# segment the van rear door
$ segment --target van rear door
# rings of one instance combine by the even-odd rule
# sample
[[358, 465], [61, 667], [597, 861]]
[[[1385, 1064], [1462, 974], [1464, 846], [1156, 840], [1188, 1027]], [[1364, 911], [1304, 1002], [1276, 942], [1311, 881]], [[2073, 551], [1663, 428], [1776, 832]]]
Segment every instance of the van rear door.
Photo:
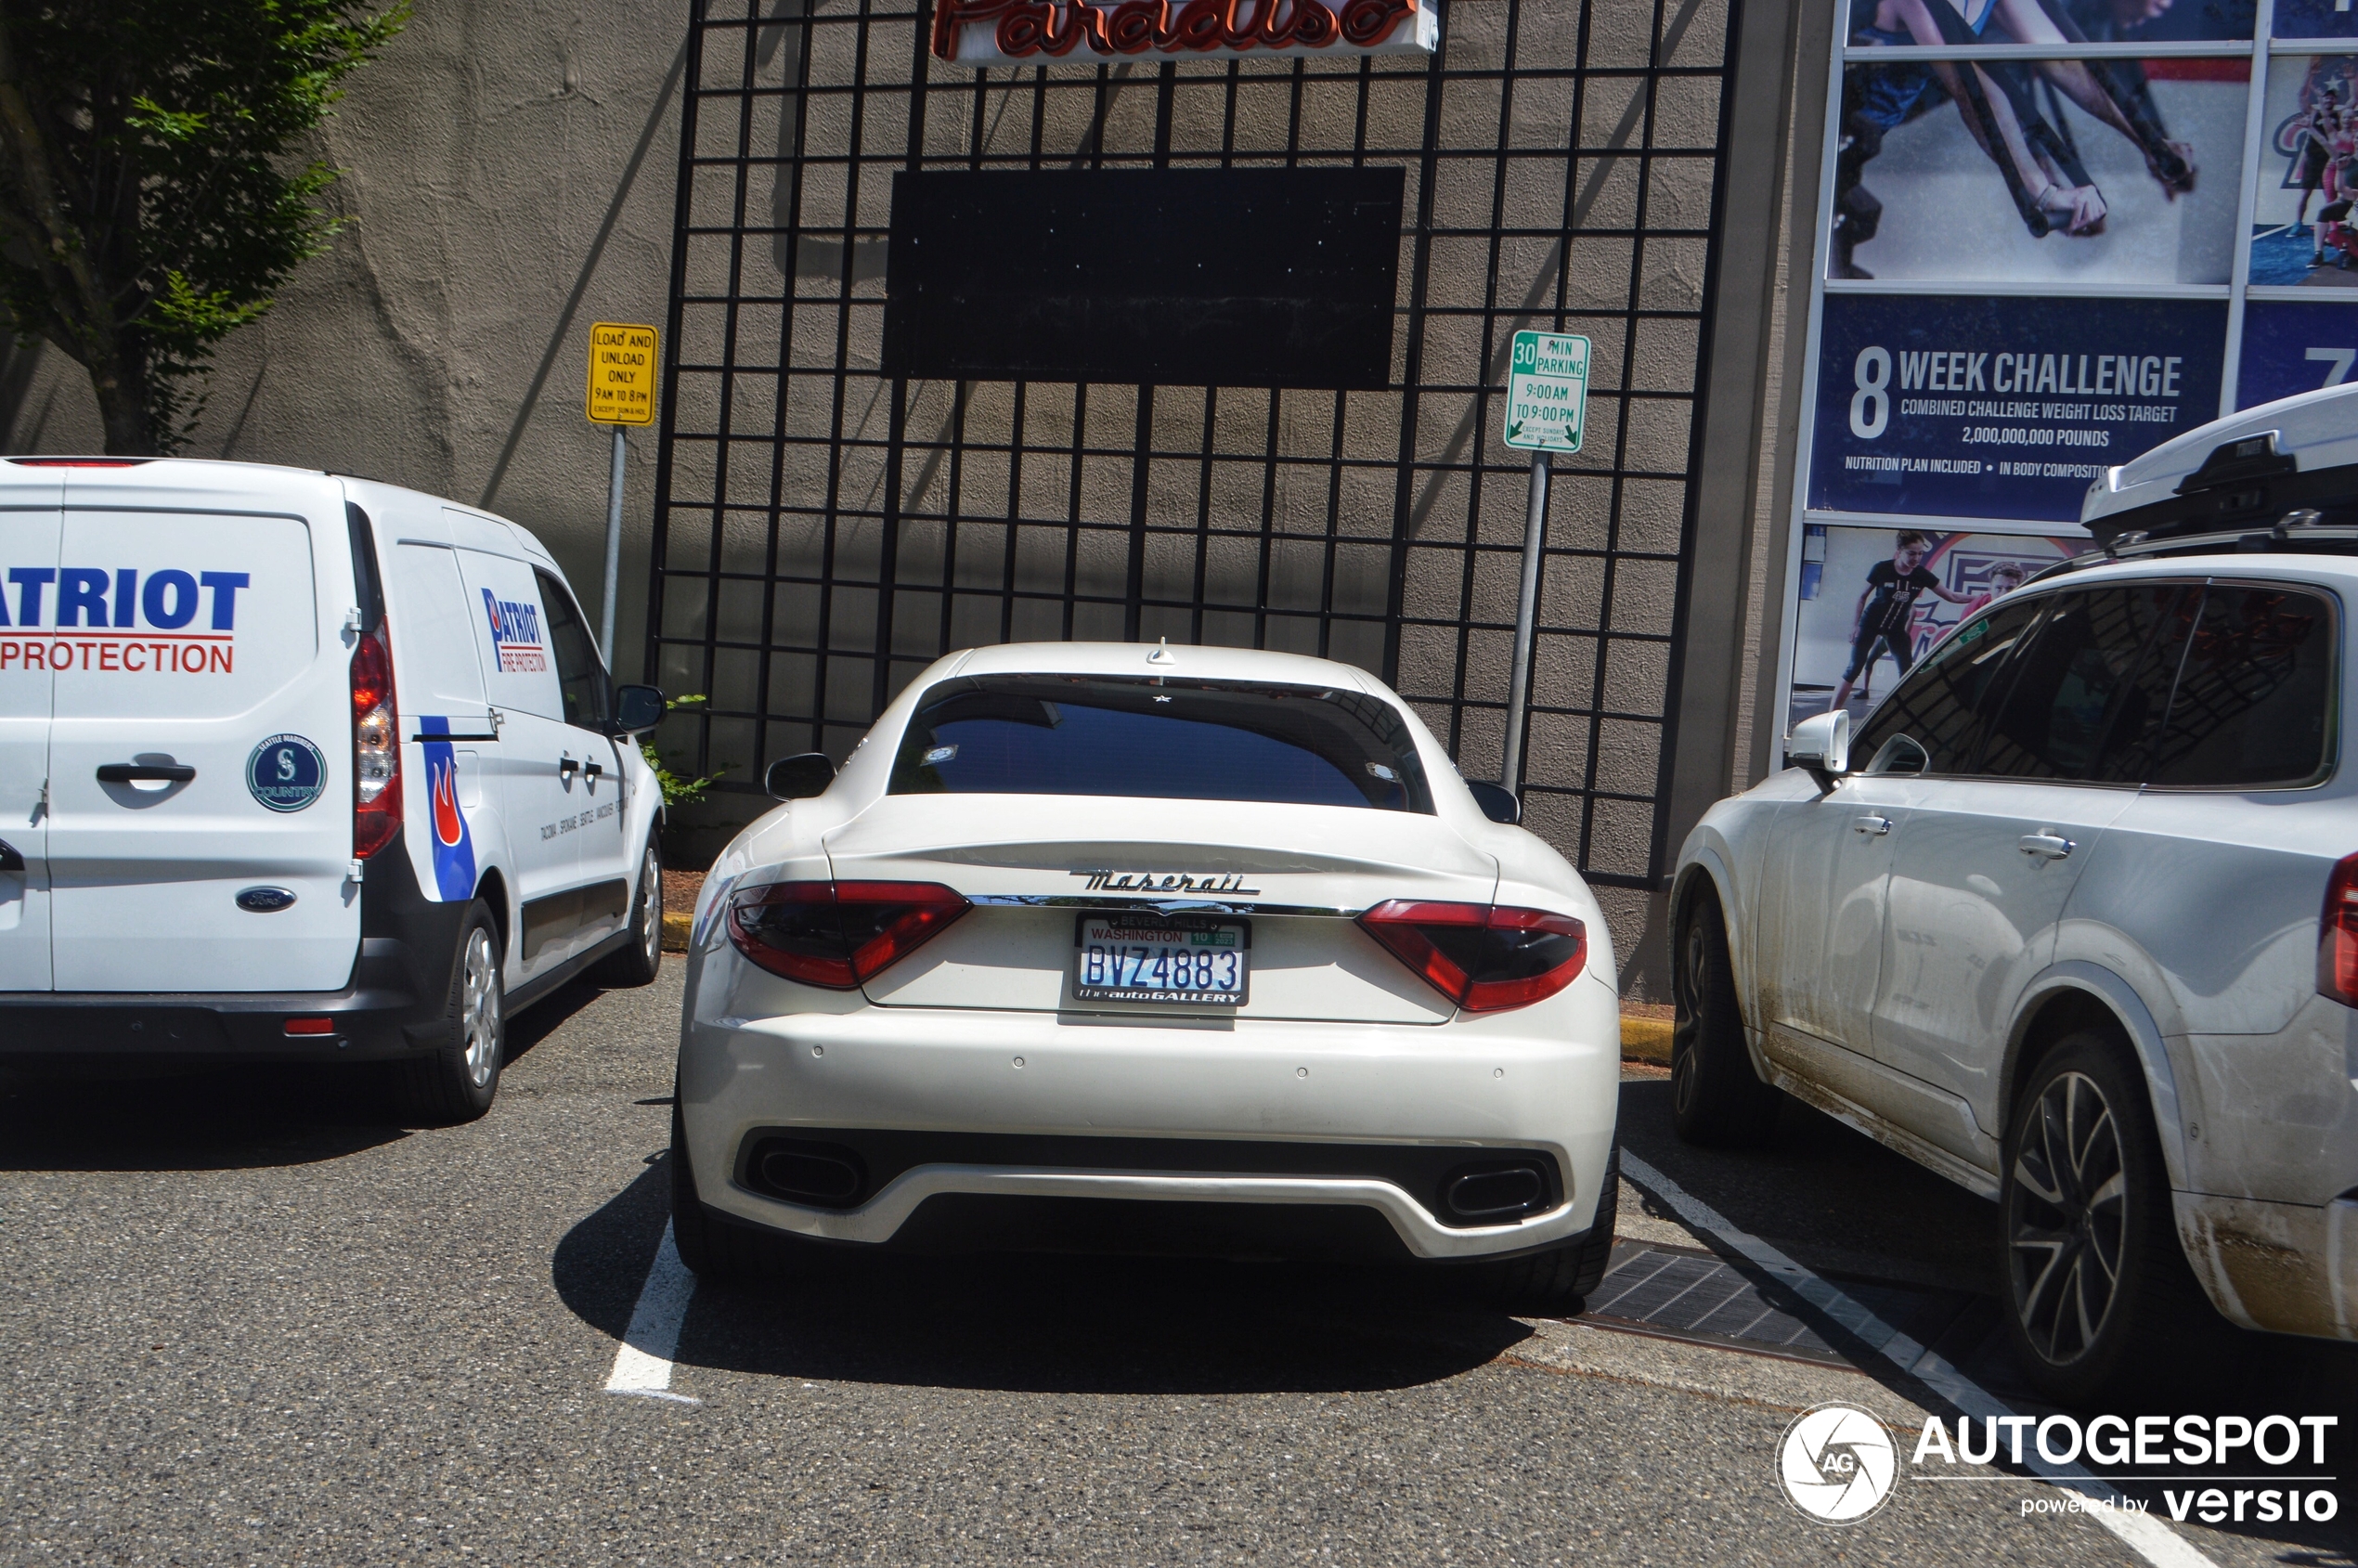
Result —
[[47, 884], [47, 817], [43, 804], [47, 770], [53, 679], [48, 668], [48, 641], [40, 632], [37, 616], [28, 627], [25, 613], [45, 596], [58, 565], [59, 482], [45, 474], [35, 484], [14, 473], [6, 474], [6, 499], [0, 502], [0, 992], [50, 990], [49, 909]]
[[350, 879], [354, 803], [350, 673], [355, 579], [342, 485], [325, 475], [158, 460], [129, 469], [68, 471], [57, 579], [46, 610], [53, 686], [49, 845], [54, 984], [58, 991], [115, 992], [328, 991], [348, 984], [359, 945], [358, 886]]

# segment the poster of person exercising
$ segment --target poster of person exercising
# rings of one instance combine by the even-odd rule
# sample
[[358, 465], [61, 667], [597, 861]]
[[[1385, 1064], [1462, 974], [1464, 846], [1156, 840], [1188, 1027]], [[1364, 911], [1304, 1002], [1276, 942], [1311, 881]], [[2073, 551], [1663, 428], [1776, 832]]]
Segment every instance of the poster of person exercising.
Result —
[[1805, 531], [1798, 626], [1786, 727], [1835, 706], [1847, 706], [1856, 725], [1942, 636], [2040, 570], [2090, 547], [2086, 539], [1989, 533], [1958, 533], [1812, 524]]

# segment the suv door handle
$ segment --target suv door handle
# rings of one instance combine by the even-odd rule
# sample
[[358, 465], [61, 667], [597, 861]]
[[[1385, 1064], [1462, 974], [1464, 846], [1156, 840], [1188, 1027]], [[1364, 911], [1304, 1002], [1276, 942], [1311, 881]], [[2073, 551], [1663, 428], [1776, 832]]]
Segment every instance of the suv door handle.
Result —
[[1870, 814], [1855, 818], [1852, 824], [1854, 830], [1861, 834], [1879, 836], [1888, 835], [1893, 825], [1890, 819], [1878, 815]]
[[2068, 856], [2075, 847], [2074, 842], [2058, 835], [2049, 834], [2036, 834], [2022, 836], [2018, 841], [2018, 847], [2025, 854], [2058, 862]]
[[120, 763], [98, 766], [95, 772], [98, 782], [115, 784], [140, 782], [160, 782], [181, 783], [192, 781], [196, 776], [196, 769], [191, 765]]

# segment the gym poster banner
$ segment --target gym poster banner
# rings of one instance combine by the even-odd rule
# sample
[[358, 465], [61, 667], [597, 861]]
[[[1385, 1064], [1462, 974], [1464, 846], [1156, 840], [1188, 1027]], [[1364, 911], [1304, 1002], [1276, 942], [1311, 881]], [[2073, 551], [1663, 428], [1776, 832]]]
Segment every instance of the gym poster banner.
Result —
[[[1842, 76], [1843, 136], [1835, 161], [1834, 214], [1826, 273], [1831, 279], [1956, 283], [2048, 281], [2079, 285], [2224, 284], [2231, 280], [2250, 57], [1946, 62], [1862, 60], [1856, 52]], [[1931, 12], [1945, 11], [1948, 0], [1928, 0]]]
[[2227, 308], [2226, 302], [1828, 294], [1822, 304], [1815, 426], [1807, 506], [1811, 510], [2078, 524], [2087, 486], [2105, 471], [2218, 417]]
[[1995, 598], [2021, 585], [2031, 574], [2088, 548], [2086, 538], [1986, 533], [1950, 533], [1811, 523], [1805, 527], [1796, 634], [1787, 727], [1832, 708], [1838, 699], [1850, 710], [1855, 726], [1938, 639]]

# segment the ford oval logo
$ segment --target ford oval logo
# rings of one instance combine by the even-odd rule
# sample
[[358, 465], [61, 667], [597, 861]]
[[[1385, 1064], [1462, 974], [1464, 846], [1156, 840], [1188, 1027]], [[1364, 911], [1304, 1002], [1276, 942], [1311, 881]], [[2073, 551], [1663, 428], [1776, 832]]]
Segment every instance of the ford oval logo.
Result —
[[245, 889], [236, 895], [236, 902], [240, 909], [254, 913], [271, 913], [288, 908], [296, 901], [296, 895], [288, 889], [271, 887], [257, 887]]

